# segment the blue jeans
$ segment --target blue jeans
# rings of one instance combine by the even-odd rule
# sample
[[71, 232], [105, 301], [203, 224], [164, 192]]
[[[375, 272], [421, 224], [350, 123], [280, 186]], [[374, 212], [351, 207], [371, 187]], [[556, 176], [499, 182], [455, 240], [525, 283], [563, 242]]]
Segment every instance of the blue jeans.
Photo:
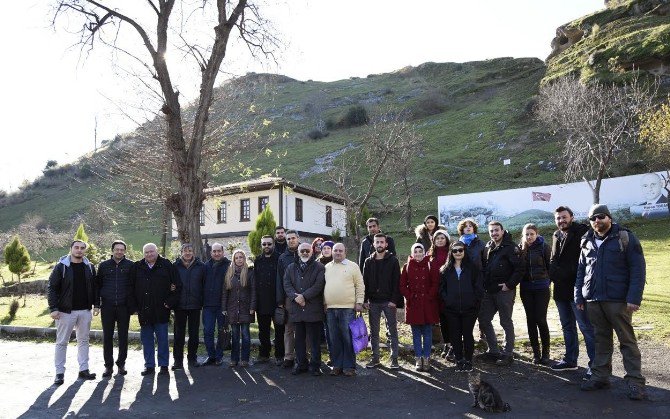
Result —
[[586, 348], [589, 361], [588, 365], [591, 366], [595, 356], [595, 346], [594, 329], [588, 318], [586, 310], [578, 310], [574, 301], [561, 301], [555, 300], [558, 311], [563, 333], [566, 350], [564, 361], [570, 364], [577, 365], [579, 350], [579, 342], [577, 332], [577, 326], [578, 326], [584, 338]]
[[355, 313], [354, 309], [338, 308], [332, 309], [328, 308], [326, 313], [327, 319], [328, 334], [330, 339], [329, 347], [331, 360], [334, 368], [349, 369], [355, 369], [356, 365], [355, 356], [349, 324], [355, 317]]
[[158, 367], [167, 367], [169, 362], [168, 326], [168, 323], [162, 323], [158, 324], [152, 324], [142, 325], [140, 334], [146, 368], [155, 368], [156, 364], [155, 355], [155, 345], [157, 341], [158, 363]]
[[414, 351], [416, 357], [420, 357], [429, 358], [431, 353], [432, 341], [432, 324], [426, 324], [424, 325], [411, 325], [412, 334]]
[[216, 329], [217, 334], [216, 335], [218, 340], [219, 333], [224, 325], [224, 316], [220, 307], [204, 307], [202, 311], [202, 317], [204, 341], [207, 351], [208, 357], [217, 361], [223, 359], [223, 342], [217, 341], [215, 346], [215, 339], [214, 334]]
[[231, 362], [240, 362], [240, 336], [241, 338], [241, 357], [242, 361], [248, 362], [250, 357], [250, 323], [235, 323], [231, 325], [232, 339]]

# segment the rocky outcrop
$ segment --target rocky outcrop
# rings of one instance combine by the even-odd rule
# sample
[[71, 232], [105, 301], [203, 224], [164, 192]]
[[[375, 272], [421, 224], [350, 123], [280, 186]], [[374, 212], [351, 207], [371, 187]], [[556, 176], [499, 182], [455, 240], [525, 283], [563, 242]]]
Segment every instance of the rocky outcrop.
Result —
[[585, 31], [577, 27], [572, 27], [564, 25], [556, 29], [556, 35], [554, 39], [552, 39], [551, 44], [552, 51], [546, 60], [548, 60], [564, 51], [569, 47], [582, 39], [584, 35]]

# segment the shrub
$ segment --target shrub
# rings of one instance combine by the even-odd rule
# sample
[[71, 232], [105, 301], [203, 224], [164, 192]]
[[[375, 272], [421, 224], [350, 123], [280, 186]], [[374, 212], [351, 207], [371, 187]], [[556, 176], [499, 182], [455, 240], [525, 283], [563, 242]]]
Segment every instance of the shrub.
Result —
[[19, 300], [17, 299], [13, 299], [9, 307], [9, 311], [8, 315], [10, 320], [14, 320], [16, 316], [16, 314], [19, 308]]
[[448, 106], [448, 98], [442, 93], [436, 90], [430, 90], [422, 95], [413, 106], [412, 113], [416, 118], [420, 118], [435, 115], [444, 112]]
[[27, 272], [30, 268], [30, 264], [31, 262], [29, 253], [27, 249], [20, 241], [19, 237], [15, 236], [13, 240], [4, 248], [4, 259], [7, 264], [10, 272], [19, 276], [19, 281], [22, 273]]
[[369, 122], [369, 117], [366, 109], [361, 105], [356, 105], [349, 108], [347, 112], [342, 119], [338, 122], [338, 127], [343, 128], [348, 128], [360, 126], [365, 125]]
[[308, 138], [312, 140], [316, 140], [327, 137], [329, 134], [328, 132], [324, 132], [319, 129], [315, 128], [314, 128], [307, 133]]
[[276, 223], [274, 216], [268, 204], [258, 217], [256, 221], [255, 229], [248, 234], [247, 241], [252, 254], [256, 256], [260, 255], [262, 251], [261, 246], [261, 239], [263, 235], [273, 235], [275, 231]]

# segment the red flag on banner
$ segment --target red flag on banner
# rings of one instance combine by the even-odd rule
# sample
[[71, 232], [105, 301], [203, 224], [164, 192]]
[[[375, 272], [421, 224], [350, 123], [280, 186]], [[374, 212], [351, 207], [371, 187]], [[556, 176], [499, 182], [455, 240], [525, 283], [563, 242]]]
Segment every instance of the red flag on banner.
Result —
[[532, 192], [532, 200], [535, 201], [544, 201], [549, 202], [551, 198], [551, 193], [536, 192]]

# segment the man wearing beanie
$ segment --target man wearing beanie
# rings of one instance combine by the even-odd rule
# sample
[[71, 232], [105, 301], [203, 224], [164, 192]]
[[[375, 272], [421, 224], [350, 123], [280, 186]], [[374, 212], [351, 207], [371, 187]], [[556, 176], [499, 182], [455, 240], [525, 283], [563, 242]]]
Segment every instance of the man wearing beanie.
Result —
[[595, 330], [595, 357], [591, 367], [592, 375], [590, 379], [582, 384], [581, 389], [587, 391], [610, 388], [609, 379], [612, 371], [613, 331], [617, 334], [623, 359], [623, 363], [626, 373], [625, 378], [629, 387], [628, 397], [633, 400], [645, 399], [645, 379], [641, 373], [641, 356], [632, 325], [632, 313], [640, 308], [645, 281], [646, 272], [644, 255], [639, 241], [630, 231], [612, 222], [612, 217], [607, 205], [595, 204], [590, 209], [588, 216], [592, 229], [583, 236], [575, 286], [575, 302], [578, 309], [583, 310], [587, 307], [587, 314]]

